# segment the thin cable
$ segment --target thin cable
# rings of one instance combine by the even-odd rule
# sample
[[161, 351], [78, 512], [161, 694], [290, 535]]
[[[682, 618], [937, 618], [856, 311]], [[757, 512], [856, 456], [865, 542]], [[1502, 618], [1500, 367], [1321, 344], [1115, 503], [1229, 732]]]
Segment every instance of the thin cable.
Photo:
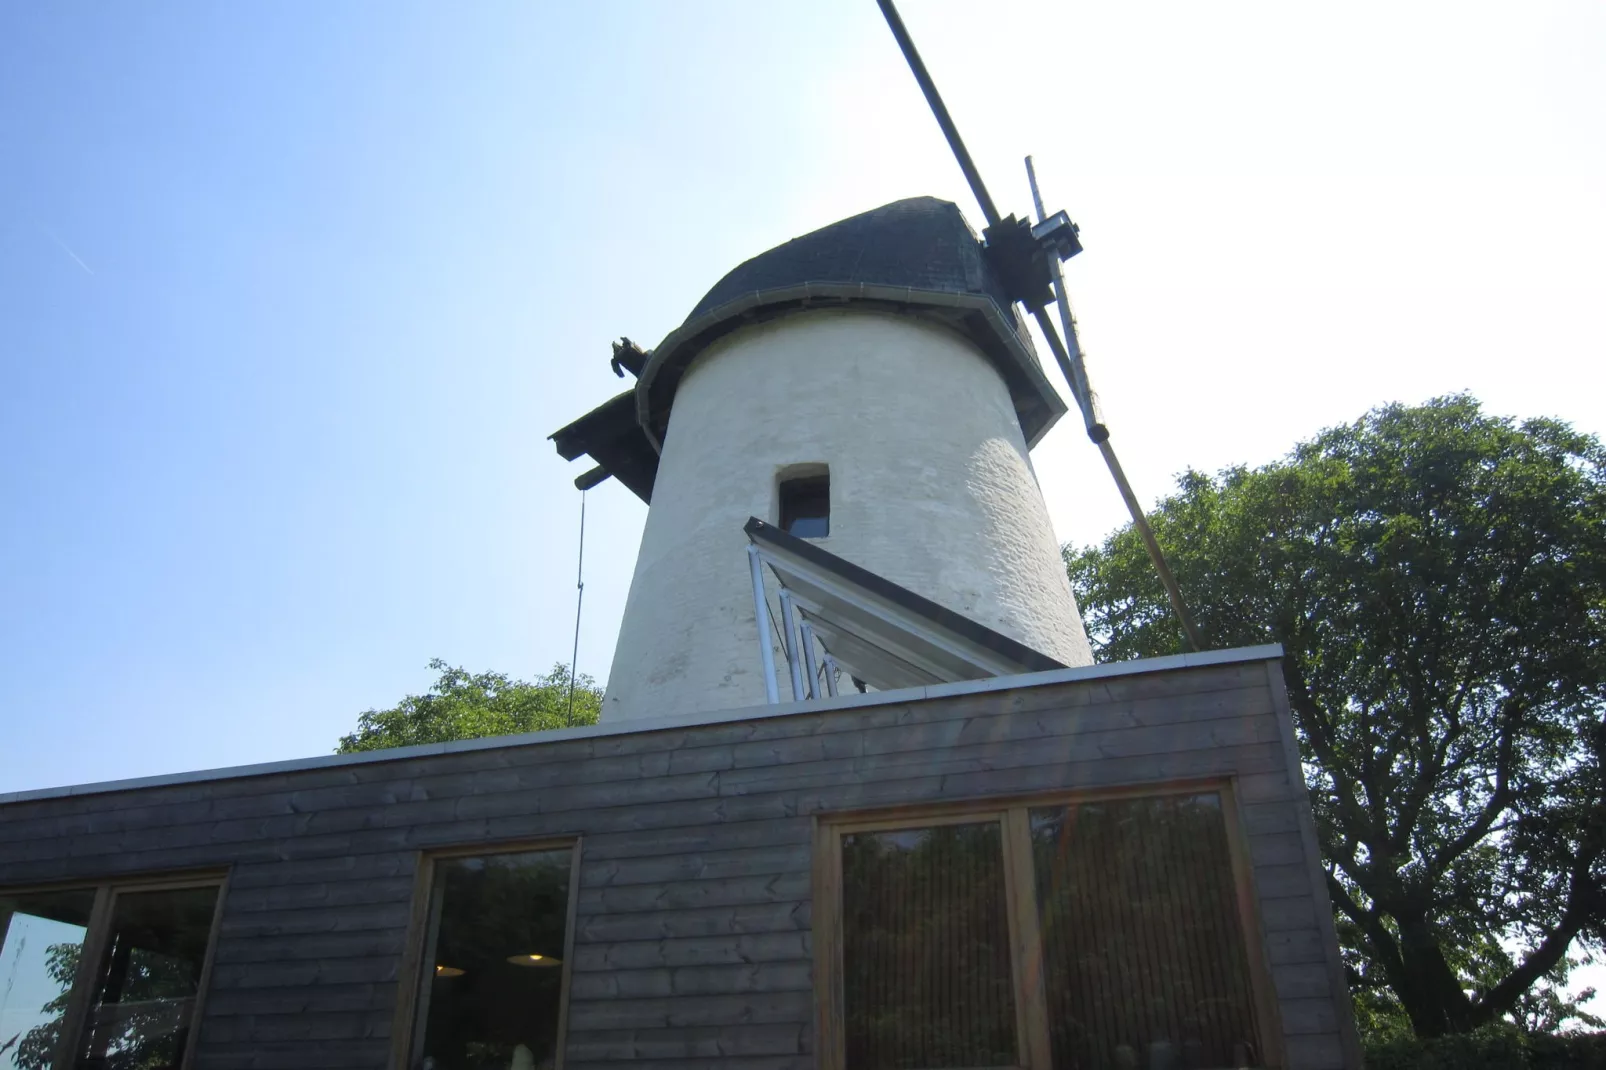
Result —
[[574, 722], [574, 701], [576, 685], [578, 648], [583, 600], [583, 566], [585, 523], [585, 500], [586, 490], [581, 490], [579, 542], [577, 573], [577, 603], [573, 650], [571, 658], [571, 677], [568, 694], [568, 703], [567, 724], [572, 726]]

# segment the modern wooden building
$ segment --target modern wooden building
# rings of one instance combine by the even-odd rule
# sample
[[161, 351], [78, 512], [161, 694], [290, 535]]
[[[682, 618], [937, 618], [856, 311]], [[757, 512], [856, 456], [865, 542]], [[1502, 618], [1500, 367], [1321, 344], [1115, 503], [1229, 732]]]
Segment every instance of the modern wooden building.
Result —
[[711, 1067], [732, 1070], [886, 1067], [1358, 1067], [1359, 1055], [1275, 648], [1253, 648], [728, 711], [715, 717], [639, 720], [539, 734], [0, 796], [0, 1050], [0, 1066], [261, 1068], [404, 1067]]

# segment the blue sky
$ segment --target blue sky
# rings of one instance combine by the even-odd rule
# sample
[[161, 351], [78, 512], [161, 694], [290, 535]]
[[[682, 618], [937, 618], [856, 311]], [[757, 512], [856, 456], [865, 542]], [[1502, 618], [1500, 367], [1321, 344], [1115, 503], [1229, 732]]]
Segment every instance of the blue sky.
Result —
[[[326, 753], [362, 710], [427, 687], [429, 658], [531, 676], [570, 654], [578, 495], [547, 434], [620, 389], [605, 363], [613, 337], [654, 345], [737, 262], [798, 233], [901, 196], [934, 193], [976, 210], [870, 0], [802, 4], [218, 3], [8, 5], [0, 15], [0, 578], [0, 791]], [[1087, 250], [1069, 272], [1095, 382], [1138, 493], [1151, 502], [1181, 469], [1268, 460], [1311, 432], [1380, 404], [1469, 388], [1500, 413], [1556, 415], [1603, 432], [1602, 248], [1606, 248], [1606, 14], [1592, 5], [1104, 5], [1003, 2], [986, 6], [906, 0], [905, 15], [1005, 211], [1028, 207], [1020, 155], [1035, 153], [1048, 200], [1080, 221]], [[591, 493], [581, 670], [605, 677], [645, 508], [613, 482]], [[1122, 507], [1091, 449], [1068, 420], [1034, 455], [1060, 538], [1086, 543], [1118, 524]]]

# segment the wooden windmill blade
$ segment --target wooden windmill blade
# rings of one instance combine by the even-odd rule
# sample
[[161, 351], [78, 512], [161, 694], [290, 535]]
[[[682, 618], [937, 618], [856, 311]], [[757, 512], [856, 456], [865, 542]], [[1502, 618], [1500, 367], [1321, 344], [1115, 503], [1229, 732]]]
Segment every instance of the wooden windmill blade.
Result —
[[[1138, 530], [1191, 649], [1203, 648], [1174, 576], [1109, 441], [1108, 427], [1099, 420], [1086, 376], [1058, 264], [1081, 251], [1078, 230], [1063, 211], [1046, 217], [1039, 200], [1037, 224], [1000, 214], [892, 0], [876, 0], [959, 165], [987, 222], [983, 236], [992, 266], [1007, 286], [1010, 297], [1033, 315], [1083, 415], [1089, 438], [1097, 445]], [[1047, 309], [1050, 302], [1059, 304], [1070, 344], [1076, 349], [1074, 359]], [[1031, 172], [1031, 183], [1036, 197], [1035, 172]]]

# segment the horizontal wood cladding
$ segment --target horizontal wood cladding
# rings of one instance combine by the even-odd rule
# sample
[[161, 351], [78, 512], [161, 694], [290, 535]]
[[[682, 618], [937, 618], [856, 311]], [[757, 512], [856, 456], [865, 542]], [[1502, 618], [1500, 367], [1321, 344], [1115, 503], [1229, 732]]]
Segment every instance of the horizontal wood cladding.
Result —
[[582, 840], [569, 1004], [568, 1068], [714, 1066], [746, 1070], [813, 1067], [812, 827], [815, 814], [1231, 776], [1261, 912], [1262, 938], [1295, 1064], [1319, 1070], [1344, 1064], [1300, 811], [1303, 789], [1289, 763], [1278, 696], [1264, 662], [1248, 662], [820, 712], [0, 805], [0, 886], [228, 866], [230, 875], [198, 1050], [198, 1067], [386, 1067], [420, 852], [454, 846], [578, 837]]

